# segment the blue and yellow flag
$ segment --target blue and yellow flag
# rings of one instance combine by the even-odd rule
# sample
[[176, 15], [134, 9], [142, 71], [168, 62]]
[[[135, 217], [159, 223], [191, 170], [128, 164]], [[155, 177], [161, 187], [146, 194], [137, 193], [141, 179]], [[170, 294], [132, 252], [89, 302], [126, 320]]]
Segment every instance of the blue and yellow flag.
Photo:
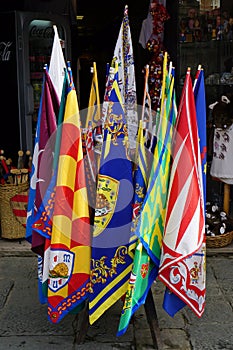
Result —
[[104, 142], [100, 162], [100, 166], [97, 183], [97, 191], [92, 245], [91, 268], [90, 282], [91, 284], [91, 290], [89, 298], [89, 316], [90, 324], [92, 324], [110, 307], [125, 294], [132, 267], [133, 257], [129, 250], [130, 230], [131, 226], [132, 214], [133, 185], [132, 182], [132, 163], [128, 156], [128, 138], [127, 127], [124, 118], [124, 113], [119, 92], [119, 88], [115, 77], [109, 97], [108, 111], [104, 131]]

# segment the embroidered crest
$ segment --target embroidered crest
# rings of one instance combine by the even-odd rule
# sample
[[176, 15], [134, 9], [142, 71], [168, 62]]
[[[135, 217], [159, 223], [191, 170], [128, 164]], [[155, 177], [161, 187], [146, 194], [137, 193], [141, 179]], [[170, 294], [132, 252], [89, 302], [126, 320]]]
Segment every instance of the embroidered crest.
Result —
[[98, 182], [95, 213], [94, 226], [94, 236], [98, 236], [108, 225], [114, 213], [118, 195], [119, 187], [119, 181], [115, 179], [108, 176], [99, 174], [98, 177]]
[[73, 268], [74, 260], [74, 253], [64, 250], [50, 250], [50, 261], [49, 272], [48, 287], [54, 292], [56, 292], [67, 284], [71, 276]]
[[125, 246], [121, 246], [116, 249], [114, 256], [108, 261], [109, 260], [107, 256], [102, 256], [99, 260], [95, 259], [92, 259], [91, 262], [92, 266], [90, 274], [90, 278], [91, 282], [90, 292], [93, 293], [93, 289], [92, 286], [99, 283], [104, 284], [107, 282], [107, 279], [112, 279], [115, 274], [116, 276], [118, 272], [117, 269], [120, 265], [122, 265], [126, 264], [127, 247]]
[[147, 274], [149, 269], [149, 263], [145, 263], [147, 264], [143, 264], [142, 263], [140, 272], [143, 279], [144, 278], [148, 275]]
[[178, 290], [182, 291], [184, 298], [190, 298], [192, 303], [193, 303], [198, 311], [201, 312], [204, 307], [205, 303], [205, 278], [206, 272], [205, 255], [204, 248], [202, 248], [191, 256], [182, 261], [178, 262], [177, 265], [171, 266], [170, 275], [170, 281], [171, 285], [176, 285]]

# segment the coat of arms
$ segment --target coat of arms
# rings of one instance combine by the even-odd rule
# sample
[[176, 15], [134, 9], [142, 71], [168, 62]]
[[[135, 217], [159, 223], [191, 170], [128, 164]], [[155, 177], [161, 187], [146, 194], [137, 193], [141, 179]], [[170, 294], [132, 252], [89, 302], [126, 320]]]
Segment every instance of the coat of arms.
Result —
[[67, 284], [71, 276], [73, 268], [74, 258], [74, 253], [64, 250], [52, 250], [51, 248], [50, 253], [50, 261], [49, 272], [48, 287], [54, 292], [55, 292], [62, 288], [66, 284]]
[[108, 225], [114, 213], [118, 195], [119, 187], [119, 181], [109, 176], [98, 174], [98, 183], [96, 201], [95, 213], [94, 226], [94, 236], [98, 236]]
[[141, 267], [141, 271], [140, 271], [142, 278], [145, 278], [148, 272], [149, 268], [149, 263], [144, 263], [146, 264], [142, 264]]

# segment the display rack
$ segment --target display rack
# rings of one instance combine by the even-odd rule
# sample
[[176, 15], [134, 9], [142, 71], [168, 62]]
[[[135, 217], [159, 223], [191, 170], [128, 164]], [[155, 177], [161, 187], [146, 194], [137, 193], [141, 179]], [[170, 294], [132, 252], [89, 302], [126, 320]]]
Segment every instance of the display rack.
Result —
[[[157, 314], [152, 292], [151, 289], [149, 289], [146, 300], [144, 306], [146, 317], [150, 330], [153, 343], [154, 349], [158, 350], [162, 350], [163, 349], [163, 345], [159, 326]], [[88, 331], [89, 323], [89, 317], [87, 305], [86, 305], [82, 313], [82, 317], [80, 319], [80, 314], [77, 314], [75, 321], [76, 321], [75, 324], [74, 328], [76, 335], [75, 343], [77, 344], [81, 344], [85, 342], [85, 339]], [[77, 325], [79, 325], [79, 330], [77, 326]]]

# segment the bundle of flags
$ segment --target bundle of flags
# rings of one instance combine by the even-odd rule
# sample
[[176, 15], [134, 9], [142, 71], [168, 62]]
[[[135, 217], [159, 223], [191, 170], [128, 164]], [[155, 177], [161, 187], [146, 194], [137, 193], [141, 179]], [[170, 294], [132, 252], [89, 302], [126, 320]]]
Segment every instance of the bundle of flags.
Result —
[[[117, 301], [124, 300], [117, 335], [124, 334], [135, 311], [146, 302], [147, 295], [154, 281], [159, 278], [165, 285], [164, 309], [172, 316], [187, 304], [199, 317], [203, 314], [205, 305], [205, 243], [204, 239], [205, 217], [204, 213], [206, 156], [204, 71], [199, 66], [193, 86], [190, 72], [188, 68], [178, 110], [176, 105], [175, 80], [175, 69], [164, 53], [163, 80], [160, 99], [160, 106], [154, 125], [151, 118], [150, 97], [148, 91], [148, 67], [146, 67], [143, 107], [138, 126], [130, 130], [130, 125], [134, 125], [135, 109], [126, 107], [131, 92], [136, 93], [133, 68], [128, 72], [129, 65], [122, 65], [123, 57], [133, 64], [133, 56], [128, 17], [128, 10], [126, 6], [122, 25], [113, 58], [106, 81], [104, 110], [100, 111], [100, 104], [96, 64], [94, 62], [88, 114], [84, 128], [81, 124], [77, 95], [69, 62], [65, 63], [56, 28], [54, 38], [54, 52], [61, 57], [56, 63], [60, 78], [59, 82], [51, 80], [55, 67], [51, 56], [50, 67], [45, 69], [31, 174], [26, 232], [26, 238], [32, 245], [32, 250], [38, 254], [38, 276], [40, 301], [48, 304], [48, 319], [54, 323], [60, 322], [69, 312], [78, 313], [84, 306], [88, 307], [90, 324], [92, 324]], [[131, 156], [133, 141], [135, 138], [134, 161]], [[127, 34], [122, 41], [122, 30]], [[94, 151], [98, 140], [98, 152]], [[128, 56], [123, 51], [127, 48]]]

